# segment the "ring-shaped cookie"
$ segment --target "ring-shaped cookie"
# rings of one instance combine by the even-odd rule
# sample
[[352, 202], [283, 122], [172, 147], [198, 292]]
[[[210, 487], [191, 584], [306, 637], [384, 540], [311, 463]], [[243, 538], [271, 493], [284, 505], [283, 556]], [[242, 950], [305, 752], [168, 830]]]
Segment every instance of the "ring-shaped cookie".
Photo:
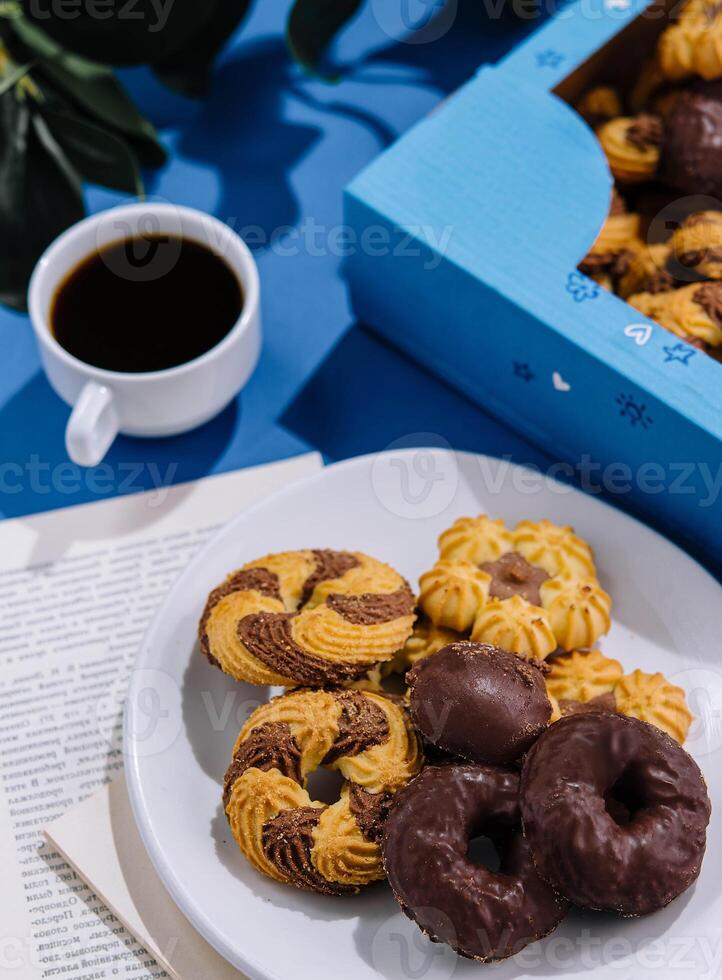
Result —
[[[308, 890], [331, 895], [353, 893], [366, 884], [384, 878], [379, 842], [385, 817], [393, 795], [417, 773], [421, 764], [420, 745], [404, 708], [386, 696], [368, 692], [335, 689], [290, 691], [255, 710], [240, 732], [224, 782], [224, 807], [235, 839], [244, 855], [258, 870], [276, 880]], [[313, 800], [307, 790], [308, 776], [320, 766], [341, 772], [345, 779], [339, 800], [330, 806]]]
[[[519, 807], [519, 773], [509, 768], [466, 764], [427, 766], [395, 799], [385, 826], [383, 842], [384, 864], [392, 890], [403, 911], [434, 941], [447, 943], [459, 954], [482, 961], [504, 959], [551, 932], [564, 917], [568, 905], [540, 878], [521, 830]], [[483, 834], [494, 843], [501, 857], [498, 872], [472, 862], [468, 855], [469, 841]]]
[[244, 565], [209, 595], [199, 626], [200, 648], [210, 662], [240, 681], [261, 685], [291, 686], [295, 685], [320, 686], [358, 680], [380, 663], [390, 660], [410, 636], [415, 618], [414, 597], [406, 581], [390, 566], [359, 552], [308, 550], [272, 554]]
[[524, 831], [541, 876], [577, 906], [639, 916], [662, 908], [687, 889], [698, 876], [705, 849], [710, 804], [703, 776], [693, 759], [668, 735], [639, 719], [606, 712], [570, 715], [556, 722], [534, 743], [523, 764], [520, 799]]
[[459, 519], [439, 537], [440, 559], [432, 569], [421, 576], [419, 605], [435, 626], [471, 634], [472, 640], [493, 645], [529, 659], [542, 660], [560, 647], [565, 650], [591, 647], [611, 626], [611, 599], [599, 584], [591, 548], [568, 527], [562, 527], [545, 520], [538, 522], [522, 521], [511, 531], [502, 522], [483, 516]]

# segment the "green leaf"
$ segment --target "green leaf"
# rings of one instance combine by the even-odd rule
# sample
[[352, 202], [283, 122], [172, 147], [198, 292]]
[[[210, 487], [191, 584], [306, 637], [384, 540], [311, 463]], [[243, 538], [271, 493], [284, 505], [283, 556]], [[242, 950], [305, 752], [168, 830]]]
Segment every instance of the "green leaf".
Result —
[[7, 75], [0, 80], [0, 96], [12, 88], [25, 76], [32, 67], [32, 63], [28, 63], [13, 68]]
[[144, 189], [137, 159], [128, 144], [111, 132], [98, 126], [67, 110], [53, 108], [43, 104], [39, 110], [50, 131], [72, 165], [84, 179], [127, 193], [143, 197]]
[[38, 70], [76, 105], [105, 126], [110, 126], [131, 141], [143, 164], [154, 167], [162, 166], [166, 159], [166, 153], [151, 122], [140, 113], [111, 68], [70, 53], [54, 41], [42, 30], [23, 17], [11, 21], [13, 30], [22, 43], [36, 56]]
[[328, 46], [341, 28], [355, 15], [362, 5], [363, 0], [295, 0], [287, 26], [287, 42], [292, 55], [309, 71], [316, 72]]
[[0, 96], [0, 301], [21, 310], [26, 306], [27, 282], [38, 258], [50, 242], [69, 226], [84, 217], [84, 209], [79, 179], [40, 117], [33, 114], [29, 102], [16, 99], [14, 90], [9, 90]]
[[165, 59], [153, 64], [153, 69], [157, 76], [170, 88], [184, 95], [197, 98], [205, 96], [209, 89], [212, 66], [214, 59], [249, 11], [252, 0], [223, 0], [220, 4], [216, 3], [214, 12], [206, 24], [195, 33], [192, 39]]

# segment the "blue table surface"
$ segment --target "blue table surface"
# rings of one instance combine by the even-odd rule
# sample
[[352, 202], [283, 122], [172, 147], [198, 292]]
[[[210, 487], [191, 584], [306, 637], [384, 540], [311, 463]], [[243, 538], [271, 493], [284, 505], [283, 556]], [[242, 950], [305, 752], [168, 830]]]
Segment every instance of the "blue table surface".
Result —
[[[333, 85], [308, 76], [290, 61], [282, 38], [289, 2], [261, 0], [219, 61], [210, 97], [201, 103], [168, 93], [145, 69], [124, 70], [123, 79], [141, 107], [157, 125], [171, 155], [163, 170], [147, 175], [147, 195], [207, 210], [238, 229], [256, 228], [252, 241], [261, 275], [264, 348], [258, 368], [240, 397], [214, 421], [187, 435], [154, 441], [119, 437], [102, 466], [86, 472], [68, 463], [63, 438], [69, 410], [44, 379], [28, 318], [0, 308], [0, 516], [19, 516], [274, 460], [317, 448], [330, 461], [382, 449], [399, 440], [445, 444], [545, 467], [551, 462], [544, 454], [377, 338], [353, 318], [333, 237], [342, 220], [342, 190], [351, 178], [399, 135], [473, 74], [481, 63], [494, 61], [538, 25], [538, 20], [518, 20], [510, 13], [491, 21], [477, 0], [448, 0], [444, 31], [433, 41], [410, 43], [399, 10], [413, 16], [441, 3], [370, 0], [334, 46], [333, 57], [344, 67], [341, 80]], [[120, 203], [122, 197], [97, 188], [87, 189], [88, 209], [94, 211]]]

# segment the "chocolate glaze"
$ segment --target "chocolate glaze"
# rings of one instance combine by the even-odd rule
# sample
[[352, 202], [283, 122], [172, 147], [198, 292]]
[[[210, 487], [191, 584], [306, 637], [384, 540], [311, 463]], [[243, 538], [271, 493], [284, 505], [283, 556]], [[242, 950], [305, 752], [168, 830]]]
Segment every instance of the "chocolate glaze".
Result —
[[209, 596], [199, 623], [199, 640], [201, 651], [214, 666], [221, 667], [216, 658], [211, 654], [206, 629], [208, 620], [215, 606], [226, 596], [239, 591], [255, 590], [266, 596], [277, 599], [281, 602], [280, 584], [277, 575], [265, 568], [258, 567], [238, 571], [227, 579], [223, 584], [212, 591]]
[[329, 881], [316, 870], [312, 860], [311, 854], [314, 843], [313, 833], [325, 808], [302, 807], [291, 810], [283, 811], [264, 825], [262, 833], [262, 846], [266, 856], [278, 869], [288, 882], [296, 887], [329, 895], [339, 895], [355, 892], [356, 889]]
[[249, 652], [271, 670], [284, 676], [291, 677], [299, 683], [310, 686], [339, 683], [361, 677], [370, 669], [368, 664], [351, 663], [338, 660], [327, 660], [313, 655], [303, 650], [293, 639], [291, 623], [294, 614], [278, 613], [258, 613], [244, 617], [237, 625], [237, 636]]
[[[458, 764], [428, 767], [405, 788], [396, 793], [386, 824], [382, 846], [385, 866], [392, 889], [404, 912], [434, 941], [445, 942], [461, 955], [482, 960], [504, 959], [553, 930], [565, 915], [567, 906], [537, 874], [529, 848], [521, 832], [518, 798], [519, 774], [507, 768]], [[470, 840], [481, 834], [489, 835], [500, 850], [501, 864], [498, 873], [471, 862], [467, 855]]]
[[263, 724], [252, 730], [247, 739], [239, 746], [225, 775], [223, 801], [225, 809], [229, 801], [236, 780], [249, 768], [255, 768], [265, 771], [276, 768], [284, 775], [301, 784], [301, 751], [287, 724], [276, 722]]
[[339, 731], [335, 741], [322, 761], [321, 765], [330, 765], [343, 757], [355, 756], [376, 745], [382, 744], [389, 738], [389, 726], [386, 714], [378, 704], [358, 691], [342, 691], [334, 695], [342, 707], [339, 722]]
[[607, 692], [593, 698], [586, 702], [570, 699], [560, 699], [558, 702], [560, 711], [563, 716], [594, 711], [601, 711], [616, 712], [616, 701], [613, 692]]
[[665, 135], [660, 168], [661, 179], [670, 186], [689, 194], [707, 194], [722, 198], [722, 80], [708, 82], [698, 81], [679, 93], [674, 105], [665, 122]]
[[647, 113], [641, 113], [627, 129], [626, 140], [628, 144], [641, 151], [660, 146], [663, 140], [664, 131], [662, 119], [658, 116]]
[[616, 911], [628, 916], [647, 914], [665, 906], [690, 886], [698, 876], [705, 849], [710, 803], [702, 774], [693, 759], [667, 734], [635, 718], [598, 711], [565, 717], [547, 729], [526, 756], [522, 771], [520, 800], [525, 833], [541, 875], [577, 906]]
[[302, 591], [301, 606], [307, 602], [316, 586], [321, 582], [338, 578], [360, 564], [355, 556], [348, 552], [325, 549], [315, 549], [313, 553], [316, 565], [315, 569], [305, 582]]
[[699, 304], [704, 310], [712, 321], [718, 325], [722, 326], [722, 282], [715, 281], [702, 284], [694, 293], [693, 297], [695, 302]]
[[405, 587], [392, 593], [378, 594], [369, 593], [357, 595], [331, 594], [327, 600], [327, 605], [339, 615], [350, 623], [358, 625], [371, 625], [389, 622], [397, 618], [414, 614], [415, 600], [409, 588]]
[[480, 568], [492, 576], [489, 593], [493, 598], [506, 599], [518, 594], [533, 605], [540, 605], [540, 586], [551, 577], [544, 569], [530, 564], [520, 553], [512, 551], [504, 554], [496, 561], [483, 563]]
[[536, 667], [511, 654], [489, 645], [466, 641], [459, 641], [418, 662], [407, 675], [410, 692], [410, 710], [415, 724], [429, 741], [447, 751], [476, 762], [503, 764], [519, 759], [547, 727], [552, 711], [543, 676]]
[[373, 843], [380, 843], [383, 836], [383, 830], [393, 799], [392, 793], [370, 793], [362, 787], [352, 783], [349, 790], [349, 807], [364, 838]]

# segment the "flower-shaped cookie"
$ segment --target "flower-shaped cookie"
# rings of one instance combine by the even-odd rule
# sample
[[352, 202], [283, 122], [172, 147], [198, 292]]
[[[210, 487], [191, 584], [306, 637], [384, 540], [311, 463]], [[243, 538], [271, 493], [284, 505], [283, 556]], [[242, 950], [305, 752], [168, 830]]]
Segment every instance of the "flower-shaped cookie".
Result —
[[619, 661], [606, 657], [598, 649], [587, 653], [576, 651], [552, 659], [546, 681], [547, 691], [553, 706], [552, 721], [574, 712], [599, 708], [638, 718], [666, 732], [682, 745], [694, 717], [688, 707], [684, 690], [670, 683], [661, 673], [649, 674], [637, 669], [625, 675]]
[[420, 618], [415, 625], [412, 635], [398, 654], [396, 660], [401, 671], [413, 666], [419, 661], [437, 652], [443, 648], [463, 638], [463, 636], [455, 631], [434, 625], [431, 621], [425, 618]]
[[593, 650], [588, 653], [577, 651], [555, 658], [550, 663], [550, 671], [546, 679], [548, 693], [558, 702], [562, 713], [574, 704], [588, 704], [612, 693], [616, 685], [623, 675], [623, 667], [619, 661], [606, 657], [598, 650]]
[[440, 558], [435, 566], [421, 577], [419, 605], [435, 627], [470, 633], [475, 641], [490, 643], [529, 659], [542, 660], [558, 649], [590, 648], [610, 627], [611, 599], [598, 583], [591, 548], [568, 527], [562, 527], [545, 520], [538, 522], [522, 521], [511, 531], [500, 521], [483, 516], [461, 518], [439, 537]]
[[690, 0], [683, 9], [678, 20], [663, 32], [658, 42], [658, 58], [660, 67], [666, 78], [672, 81], [678, 81], [695, 74], [707, 80], [712, 80], [722, 77], [722, 13], [716, 0]]
[[606, 121], [621, 115], [623, 110], [620, 96], [616, 89], [610, 86], [597, 86], [586, 92], [576, 104], [575, 109], [590, 126], [595, 127]]
[[663, 730], [681, 744], [685, 742], [693, 717], [688, 707], [684, 690], [668, 681], [661, 673], [649, 674], [637, 669], [620, 679], [614, 688], [614, 695], [618, 712], [638, 718]]

